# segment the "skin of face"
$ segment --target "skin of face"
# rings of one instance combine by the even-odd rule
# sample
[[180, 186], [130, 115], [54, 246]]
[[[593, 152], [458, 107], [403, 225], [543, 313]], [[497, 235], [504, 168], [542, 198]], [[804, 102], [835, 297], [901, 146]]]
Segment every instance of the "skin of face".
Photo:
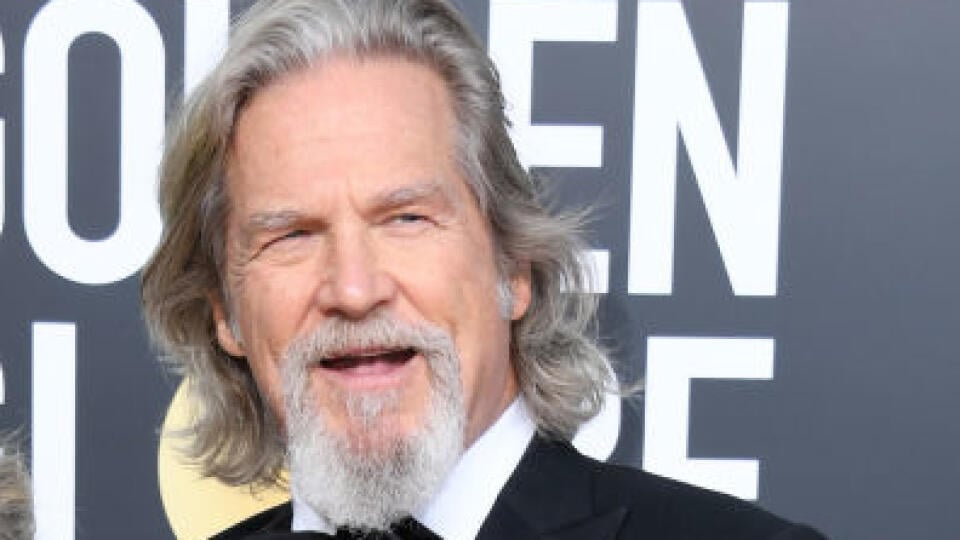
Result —
[[[287, 345], [331, 316], [360, 321], [377, 309], [406, 322], [435, 324], [450, 334], [461, 360], [461, 380], [466, 414], [465, 447], [469, 446], [517, 396], [517, 380], [509, 360], [510, 322], [523, 316], [530, 302], [529, 272], [508, 277], [513, 299], [510, 316], [505, 318], [497, 296], [498, 275], [490, 229], [455, 159], [455, 119], [448, 90], [438, 74], [427, 66], [401, 58], [387, 57], [368, 59], [334, 58], [276, 81], [258, 93], [238, 118], [227, 167], [228, 198], [226, 283], [231, 295], [232, 326], [224, 305], [213, 300], [218, 342], [229, 354], [247, 359], [257, 385], [273, 410], [283, 422], [283, 399], [279, 367]], [[430, 377], [425, 360], [418, 355], [404, 364], [352, 371], [310, 368], [310, 392], [329, 427], [349, 433], [359, 429], [333, 397], [337, 392], [400, 392], [399, 404], [382, 423], [398, 436], [420, 427], [428, 401]]]

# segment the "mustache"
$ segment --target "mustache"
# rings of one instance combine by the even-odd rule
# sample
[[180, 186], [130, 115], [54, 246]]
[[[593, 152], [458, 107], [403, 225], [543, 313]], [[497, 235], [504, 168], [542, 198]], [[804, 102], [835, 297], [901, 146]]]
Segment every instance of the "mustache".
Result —
[[384, 310], [378, 310], [364, 318], [356, 320], [339, 317], [329, 317], [308, 333], [293, 340], [288, 346], [283, 356], [286, 369], [296, 371], [305, 369], [314, 365], [360, 359], [373, 355], [384, 355], [389, 356], [408, 351], [421, 354], [432, 366], [441, 356], [449, 354], [453, 347], [452, 339], [445, 330], [431, 323], [422, 322], [414, 323], [407, 322]]

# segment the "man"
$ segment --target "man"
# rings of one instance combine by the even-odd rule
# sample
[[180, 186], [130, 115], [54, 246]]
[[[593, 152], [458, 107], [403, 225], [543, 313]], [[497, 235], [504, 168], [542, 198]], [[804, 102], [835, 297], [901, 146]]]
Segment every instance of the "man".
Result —
[[34, 532], [33, 519], [33, 509], [29, 477], [23, 462], [22, 454], [14, 447], [11, 436], [0, 434], [0, 540], [26, 540], [33, 537]]
[[613, 387], [608, 362], [588, 333], [594, 307], [578, 263], [577, 218], [546, 213], [537, 186], [519, 163], [508, 135], [496, 71], [457, 13], [441, 0], [283, 0], [259, 3], [237, 24], [222, 62], [190, 98], [172, 127], [161, 172], [161, 202], [166, 224], [163, 240], [142, 278], [145, 311], [153, 336], [183, 373], [198, 407], [191, 448], [204, 473], [234, 484], [273, 484], [287, 465], [292, 502], [240, 523], [215, 538], [315, 538], [369, 534], [405, 538], [657, 538], [804, 539], [821, 537], [739, 501], [632, 470], [599, 464], [577, 454], [567, 442], [579, 425], [597, 413], [604, 391]]

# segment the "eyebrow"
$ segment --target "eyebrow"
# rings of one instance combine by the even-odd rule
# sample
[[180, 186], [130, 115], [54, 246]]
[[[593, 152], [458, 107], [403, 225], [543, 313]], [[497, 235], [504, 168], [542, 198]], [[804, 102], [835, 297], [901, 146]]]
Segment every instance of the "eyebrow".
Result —
[[279, 210], [269, 210], [257, 212], [248, 217], [244, 224], [243, 228], [244, 232], [248, 234], [263, 231], [268, 231], [282, 229], [288, 227], [292, 224], [302, 219], [303, 213], [294, 210], [283, 209]]
[[375, 196], [373, 200], [373, 207], [383, 209], [395, 208], [429, 199], [438, 198], [446, 204], [450, 204], [454, 200], [450, 195], [448, 185], [434, 180], [388, 190]]

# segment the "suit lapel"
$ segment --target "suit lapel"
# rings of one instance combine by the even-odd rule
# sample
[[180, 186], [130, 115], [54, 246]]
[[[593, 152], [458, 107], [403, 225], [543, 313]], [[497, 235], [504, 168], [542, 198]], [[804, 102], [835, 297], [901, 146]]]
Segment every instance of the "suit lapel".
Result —
[[517, 538], [532, 539], [539, 538], [539, 533], [525, 517], [516, 511], [512, 504], [501, 504], [501, 499], [498, 499], [477, 535], [476, 540], [498, 540], [508, 538]]
[[289, 501], [264, 511], [249, 518], [210, 538], [210, 540], [229, 540], [246, 538], [257, 533], [290, 533], [292, 518], [292, 505]]
[[505, 486], [477, 536], [477, 540], [493, 540], [505, 538], [536, 538], [546, 540], [571, 540], [578, 539], [605, 540], [615, 538], [627, 514], [626, 508], [620, 506], [600, 508], [595, 505], [594, 482], [595, 463], [580, 455], [568, 443], [548, 441], [537, 436], [531, 443], [513, 474]]
[[556, 530], [543, 535], [543, 540], [582, 540], [586, 539], [597, 540], [614, 540], [627, 514], [627, 509], [621, 506], [607, 512], [588, 519], [581, 523], [564, 526]]

